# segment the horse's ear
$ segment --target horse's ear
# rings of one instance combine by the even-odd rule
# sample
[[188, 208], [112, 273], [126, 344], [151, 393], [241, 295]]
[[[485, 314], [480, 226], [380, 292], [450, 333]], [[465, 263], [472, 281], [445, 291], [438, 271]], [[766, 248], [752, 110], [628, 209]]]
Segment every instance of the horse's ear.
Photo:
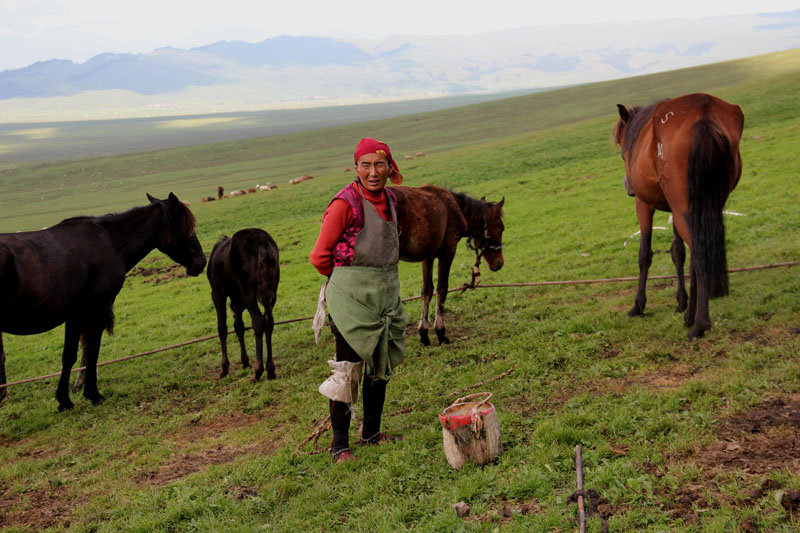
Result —
[[170, 204], [170, 206], [174, 208], [180, 204], [180, 202], [176, 195], [173, 194], [175, 193], [170, 192], [168, 198], [168, 200]]
[[158, 201], [158, 199], [152, 196], [148, 193], [146, 193], [146, 195], [150, 203], [154, 203]]
[[617, 106], [620, 118], [625, 122], [627, 122], [629, 118], [629, 113], [627, 107], [621, 104], [617, 104]]
[[504, 203], [505, 198], [503, 196], [502, 199], [495, 205], [499, 208], [503, 208], [502, 207]]
[[485, 196], [482, 196], [480, 200], [481, 202], [486, 203]]

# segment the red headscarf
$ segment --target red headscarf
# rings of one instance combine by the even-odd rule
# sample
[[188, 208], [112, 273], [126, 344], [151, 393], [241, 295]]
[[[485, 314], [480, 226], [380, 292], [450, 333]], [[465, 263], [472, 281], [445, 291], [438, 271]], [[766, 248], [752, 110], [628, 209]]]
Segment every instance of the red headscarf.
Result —
[[390, 177], [391, 182], [397, 185], [403, 183], [403, 178], [396, 163], [392, 157], [391, 152], [387, 144], [372, 138], [364, 138], [359, 141], [354, 154], [354, 162], [357, 163], [360, 157], [367, 154], [378, 153], [386, 157], [393, 171]]

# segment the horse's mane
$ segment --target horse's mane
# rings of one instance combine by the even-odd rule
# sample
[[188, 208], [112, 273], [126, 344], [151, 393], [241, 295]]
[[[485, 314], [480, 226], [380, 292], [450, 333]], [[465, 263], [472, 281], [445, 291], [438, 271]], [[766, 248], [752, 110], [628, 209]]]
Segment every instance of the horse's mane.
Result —
[[449, 192], [453, 195], [467, 220], [485, 220], [488, 207], [487, 203], [473, 198], [464, 193], [457, 192], [450, 189]]
[[626, 123], [620, 118], [617, 122], [612, 133], [612, 139], [616, 145], [620, 146], [626, 155], [630, 155], [632, 149], [645, 124], [651, 116], [656, 106], [660, 102], [657, 102], [645, 107], [638, 106], [628, 109], [629, 117], [623, 146], [622, 140], [623, 127]]
[[[78, 216], [69, 218], [62, 220], [60, 224], [76, 223], [81, 222], [92, 222], [104, 225], [112, 223], [117, 224], [124, 224], [132, 220], [143, 210], [154, 204], [150, 204], [143, 206], [137, 206], [122, 212], [115, 212], [97, 216]], [[181, 234], [185, 236], [189, 236], [195, 231], [197, 224], [196, 218], [190, 210], [186, 206], [181, 203], [179, 209], [179, 222]], [[168, 222], [171, 218], [171, 213], [167, 202], [159, 203], [159, 207], [164, 210]], [[170, 235], [168, 230], [169, 224], [165, 225], [165, 240], [170, 241]]]

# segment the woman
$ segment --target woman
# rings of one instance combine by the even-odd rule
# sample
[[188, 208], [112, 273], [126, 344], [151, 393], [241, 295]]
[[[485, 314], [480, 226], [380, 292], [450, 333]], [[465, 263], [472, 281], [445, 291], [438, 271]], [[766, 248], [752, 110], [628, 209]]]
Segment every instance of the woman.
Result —
[[354, 155], [356, 179], [337, 193], [324, 214], [320, 233], [314, 249], [309, 256], [311, 262], [322, 275], [328, 276], [325, 295], [336, 345], [335, 361], [328, 361], [335, 374], [320, 387], [320, 392], [329, 398], [333, 435], [332, 452], [335, 463], [356, 460], [349, 447], [349, 431], [352, 404], [356, 402], [362, 365], [366, 365], [362, 388], [364, 418], [360, 444], [380, 444], [399, 439], [379, 432], [387, 383], [394, 369], [404, 358], [404, 343], [405, 314], [399, 295], [398, 269], [399, 245], [394, 193], [385, 188], [388, 179], [399, 185], [403, 179], [387, 145], [372, 138], [365, 138], [358, 143]]

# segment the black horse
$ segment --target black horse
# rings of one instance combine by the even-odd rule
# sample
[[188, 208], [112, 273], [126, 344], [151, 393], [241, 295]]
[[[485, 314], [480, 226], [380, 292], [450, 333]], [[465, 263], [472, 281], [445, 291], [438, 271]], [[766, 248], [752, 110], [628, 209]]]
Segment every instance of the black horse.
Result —
[[[228, 375], [229, 363], [227, 351], [226, 299], [230, 298], [234, 321], [234, 329], [240, 344], [242, 365], [249, 368], [249, 359], [245, 348], [243, 313], [245, 309], [249, 312], [256, 341], [256, 363], [251, 381], [259, 380], [264, 371], [262, 338], [266, 334], [267, 356], [267, 378], [271, 380], [276, 378], [272, 353], [272, 335], [274, 327], [273, 310], [276, 299], [279, 280], [279, 256], [277, 244], [267, 232], [257, 228], [249, 228], [238, 231], [230, 238], [223, 236], [214, 247], [210, 256], [207, 274], [212, 290], [212, 299], [216, 309], [218, 329], [222, 352], [220, 378]], [[262, 314], [259, 303], [265, 308]]]
[[[95, 217], [86, 216], [67, 219], [53, 227], [39, 231], [0, 235], [0, 331], [18, 335], [29, 335], [45, 332], [65, 323], [65, 338], [62, 359], [62, 370], [56, 393], [60, 411], [74, 407], [68, 391], [70, 371], [76, 360], [78, 343], [82, 341], [86, 366], [84, 396], [97, 406], [105, 399], [98, 391], [96, 368], [103, 330], [113, 331], [114, 319], [113, 304], [123, 285], [126, 273], [150, 252], [156, 248], [186, 268], [187, 274], [197, 277], [206, 265], [205, 255], [195, 234], [196, 220], [192, 213], [172, 192], [167, 200], [157, 199], [147, 194], [150, 204], [121, 213]], [[0, 384], [5, 384], [4, 353], [0, 335]], [[6, 388], [0, 388], [0, 401], [6, 396]]]

